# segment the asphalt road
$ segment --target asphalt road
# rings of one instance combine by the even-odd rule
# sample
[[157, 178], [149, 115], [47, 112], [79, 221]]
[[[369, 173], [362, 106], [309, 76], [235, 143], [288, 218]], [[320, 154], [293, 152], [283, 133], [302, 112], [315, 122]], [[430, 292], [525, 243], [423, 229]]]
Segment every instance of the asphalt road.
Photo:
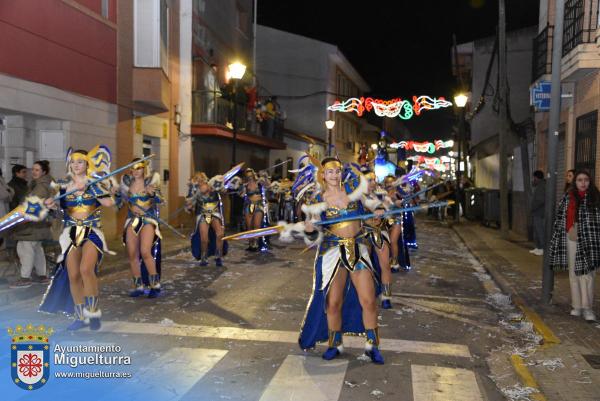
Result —
[[[11, 383], [9, 339], [5, 331], [0, 341], [6, 341], [0, 352], [0, 384], [5, 400], [46, 399], [55, 394], [61, 394], [61, 400], [80, 399], [83, 390], [86, 400], [299, 400], [499, 400], [506, 399], [494, 380], [502, 374], [504, 384], [511, 373], [505, 364], [508, 352], [531, 344], [533, 334], [516, 323], [517, 313], [452, 231], [436, 222], [419, 219], [417, 231], [419, 250], [412, 254], [413, 270], [393, 275], [394, 309], [380, 311], [380, 333], [385, 366], [372, 365], [362, 354], [364, 339], [353, 337], [345, 338], [346, 352], [338, 359], [327, 363], [319, 357], [325, 346], [304, 353], [295, 343], [311, 289], [314, 251], [304, 252], [301, 241], [287, 246], [274, 241], [271, 254], [250, 254], [244, 251], [245, 244], [234, 244], [224, 267], [199, 267], [187, 251], [163, 260], [163, 294], [156, 300], [126, 297], [130, 282], [127, 272], [123, 271], [103, 277], [100, 304], [103, 314], [103, 328], [96, 333], [86, 329], [72, 334], [63, 330], [69, 323], [68, 317], [40, 314], [35, 309], [41, 297], [16, 303], [0, 309], [4, 328], [29, 323], [50, 325], [57, 331], [51, 338], [51, 377], [42, 389], [28, 392]], [[103, 355], [129, 356], [130, 364], [68, 366], [56, 363], [56, 345], [108, 345], [121, 347], [121, 352]], [[55, 373], [92, 372], [98, 371], [131, 373], [131, 378], [58, 378]], [[71, 352], [68, 356], [88, 356], [94, 354]]]

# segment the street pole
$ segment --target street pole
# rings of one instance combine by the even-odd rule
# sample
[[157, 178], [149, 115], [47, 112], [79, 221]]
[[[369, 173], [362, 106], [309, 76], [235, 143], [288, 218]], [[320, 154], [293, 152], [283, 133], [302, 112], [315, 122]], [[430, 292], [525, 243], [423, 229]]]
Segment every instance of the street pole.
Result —
[[458, 161], [456, 173], [455, 198], [455, 220], [458, 224], [460, 221], [460, 202], [461, 198], [460, 193], [460, 186], [462, 174], [461, 166], [462, 156], [462, 143], [464, 124], [464, 107], [459, 107], [459, 113], [458, 138]]
[[544, 303], [551, 303], [554, 284], [554, 274], [550, 267], [549, 254], [549, 244], [553, 229], [555, 205], [556, 201], [555, 196], [556, 192], [557, 174], [557, 147], [559, 132], [561, 100], [561, 68], [563, 29], [564, 7], [564, 0], [555, 0], [555, 18], [553, 36], [552, 59], [551, 90], [551, 99], [549, 119], [548, 141], [547, 152], [548, 167], [545, 198], [545, 235], [544, 239], [545, 243], [545, 247], [543, 261], [542, 284], [542, 299]]
[[332, 129], [328, 129], [328, 143], [327, 156], [331, 156], [332, 148]]
[[508, 116], [507, 109], [509, 100], [507, 96], [507, 77], [506, 64], [507, 60], [506, 49], [506, 25], [505, 0], [499, 0], [499, 77], [500, 117], [499, 146], [499, 163], [500, 169], [499, 173], [500, 205], [500, 219], [501, 237], [507, 240], [509, 232], [509, 215], [508, 192], [508, 171], [507, 144], [509, 137]]
[[237, 92], [237, 80], [234, 80], [233, 83], [233, 124], [232, 123], [233, 128], [233, 132], [232, 155], [232, 159], [231, 164], [233, 167], [236, 163], [236, 158], [237, 136], [237, 98], [236, 100]]

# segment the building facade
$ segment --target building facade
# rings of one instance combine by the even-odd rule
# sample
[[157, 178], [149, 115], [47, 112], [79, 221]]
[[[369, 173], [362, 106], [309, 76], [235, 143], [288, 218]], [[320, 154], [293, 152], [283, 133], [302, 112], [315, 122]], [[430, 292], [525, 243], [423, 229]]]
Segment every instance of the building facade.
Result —
[[[600, 35], [598, 20], [598, 1], [586, 0], [565, 0], [563, 26], [563, 41], [561, 65], [561, 107], [557, 161], [557, 199], [561, 196], [564, 189], [566, 171], [570, 169], [584, 169], [589, 171], [594, 178], [596, 185], [600, 185], [600, 149], [597, 144], [600, 133], [598, 129], [598, 111], [600, 107], [600, 48], [598, 42]], [[534, 41], [535, 50], [533, 55], [532, 78], [532, 88], [537, 86], [542, 82], [551, 80], [552, 64], [552, 44], [555, 19], [555, 0], [540, 0], [540, 7], [538, 33]], [[535, 114], [536, 132], [536, 153], [535, 164], [537, 168], [547, 171], [547, 143], [549, 123], [549, 112], [537, 110]]]
[[[265, 26], [258, 25], [257, 30], [257, 72], [261, 90], [268, 95], [275, 95], [286, 117], [284, 135], [285, 149], [271, 151], [270, 163], [274, 164], [278, 161], [290, 160], [287, 169], [295, 168], [297, 160], [308, 151], [319, 159], [326, 156], [328, 141], [336, 145], [334, 151], [343, 161], [355, 161], [361, 144], [366, 142], [370, 144], [376, 142], [380, 130], [352, 113], [334, 113], [327, 111], [327, 107], [337, 100], [344, 100], [349, 97], [359, 97], [370, 90], [369, 86], [347, 59], [335, 45]], [[330, 133], [325, 125], [326, 120], [336, 121]]]
[[[117, 144], [116, 128], [118, 116], [117, 103], [117, 1], [52, 0], [48, 1], [23, 0], [4, 2], [0, 8], [0, 50], [5, 56], [0, 58], [0, 142], [0, 161], [5, 177], [10, 178], [11, 165], [19, 163], [31, 168], [34, 161], [44, 159], [50, 160], [51, 174], [61, 178], [65, 173], [66, 148], [89, 149], [99, 143], [106, 144], [114, 151]], [[107, 216], [105, 227], [108, 232], [116, 232], [115, 216]]]
[[[470, 83], [471, 96], [467, 111], [467, 119], [470, 125], [469, 155], [475, 187], [499, 190], [499, 133], [498, 66], [497, 42], [495, 37], [487, 37], [457, 46], [458, 70], [455, 63], [455, 73], [463, 74], [463, 79]], [[514, 231], [526, 236], [528, 232], [528, 194], [531, 190], [528, 179], [531, 175], [535, 148], [533, 131], [526, 129], [533, 123], [533, 116], [529, 101], [529, 81], [532, 53], [532, 41], [536, 33], [536, 27], [530, 27], [508, 32], [506, 37], [507, 49], [507, 76], [509, 92], [509, 117], [512, 121], [508, 140], [509, 190], [511, 194], [511, 226]]]
[[[66, 148], [89, 149], [98, 144], [106, 144], [113, 152], [113, 169], [143, 155], [154, 154], [151, 165], [163, 178], [162, 191], [166, 199], [163, 214], [178, 208], [186, 189], [186, 181], [190, 173], [191, 141], [179, 134], [191, 120], [191, 42], [192, 30], [191, 1], [167, 0], [137, 0], [127, 1], [105, 0], [24, 0], [4, 3], [0, 9], [0, 32], [3, 38], [0, 47], [3, 53], [13, 55], [0, 59], [0, 103], [1, 131], [0, 164], [6, 176], [12, 164], [18, 163], [31, 167], [35, 160], [46, 159], [50, 161], [52, 174], [58, 177], [65, 175]], [[107, 210], [104, 214], [104, 228], [109, 237], [118, 235], [124, 212], [119, 217]], [[182, 17], [187, 30], [183, 35]]]
[[[191, 131], [193, 142], [193, 158], [195, 169], [206, 172], [209, 176], [224, 173], [235, 163], [245, 162], [247, 166], [257, 170], [268, 168], [270, 149], [283, 149], [285, 145], [273, 129], [270, 133], [260, 129], [255, 117], [255, 102], [257, 95], [255, 70], [252, 64], [254, 43], [253, 24], [253, 0], [226, 0], [218, 2], [199, 0], [193, 2], [193, 30], [192, 53], [193, 60], [192, 99], [192, 120]], [[228, 66], [235, 62], [240, 62], [246, 66], [246, 71], [242, 79], [238, 80], [231, 78]]]

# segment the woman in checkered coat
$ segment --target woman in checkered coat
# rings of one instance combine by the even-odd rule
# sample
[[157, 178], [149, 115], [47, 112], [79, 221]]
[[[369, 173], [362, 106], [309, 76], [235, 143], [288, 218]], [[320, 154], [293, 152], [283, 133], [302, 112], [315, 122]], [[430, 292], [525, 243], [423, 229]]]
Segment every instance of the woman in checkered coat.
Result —
[[571, 290], [572, 304], [571, 316], [583, 316], [586, 321], [596, 321], [593, 309], [594, 282], [595, 270], [600, 268], [600, 193], [592, 181], [589, 173], [585, 171], [577, 171], [575, 175], [571, 187], [562, 200], [558, 208], [549, 249], [550, 265], [553, 270], [568, 270]]

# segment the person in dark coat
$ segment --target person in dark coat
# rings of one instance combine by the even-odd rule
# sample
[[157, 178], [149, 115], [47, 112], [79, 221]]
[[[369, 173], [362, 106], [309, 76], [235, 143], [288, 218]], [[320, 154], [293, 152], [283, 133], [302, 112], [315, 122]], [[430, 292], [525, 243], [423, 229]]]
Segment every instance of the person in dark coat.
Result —
[[12, 169], [12, 179], [7, 183], [14, 190], [14, 195], [9, 205], [10, 210], [14, 209], [17, 206], [22, 203], [28, 190], [28, 183], [26, 179], [27, 173], [27, 167], [23, 165], [19, 164], [15, 164]]
[[539, 256], [543, 255], [544, 244], [544, 235], [545, 225], [544, 221], [545, 211], [545, 204], [546, 182], [544, 178], [544, 173], [537, 169], [533, 174], [533, 184], [534, 190], [531, 205], [531, 213], [533, 221], [533, 236], [535, 248], [529, 252]]

